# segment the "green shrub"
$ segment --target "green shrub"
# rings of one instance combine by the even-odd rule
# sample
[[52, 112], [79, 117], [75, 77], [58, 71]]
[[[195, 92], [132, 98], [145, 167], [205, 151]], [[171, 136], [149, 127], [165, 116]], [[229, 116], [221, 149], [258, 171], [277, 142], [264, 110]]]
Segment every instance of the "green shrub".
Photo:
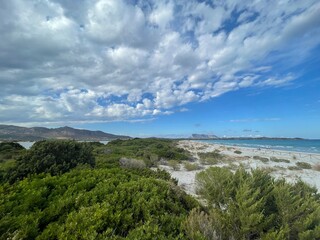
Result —
[[74, 169], [69, 172], [59, 176], [41, 175], [36, 175], [31, 179], [25, 179], [13, 185], [1, 185], [0, 190], [0, 233], [1, 239], [128, 239], [185, 239], [181, 226], [191, 209], [198, 206], [195, 200], [179, 189], [175, 184], [162, 179], [163, 173], [146, 169], [141, 170], [137, 169], [132, 170], [128, 169], [112, 168], [114, 169]]
[[216, 151], [211, 152], [199, 153], [198, 152], [198, 156], [200, 157], [200, 162], [203, 164], [209, 165], [214, 164], [218, 164], [220, 162], [225, 158], [224, 155], [223, 155]]
[[170, 160], [169, 159], [168, 164], [172, 169], [176, 171], [180, 170], [180, 163], [178, 161], [174, 160]]
[[18, 143], [14, 142], [0, 142], [0, 153], [4, 152], [13, 151], [20, 150], [24, 150], [25, 148]]
[[95, 147], [94, 154], [96, 158], [96, 163], [97, 167], [102, 168], [110, 168], [119, 166], [119, 159], [123, 157], [128, 158], [136, 159], [144, 161], [147, 167], [157, 167], [161, 160], [175, 160], [179, 161], [184, 160], [191, 160], [192, 157], [190, 153], [181, 148], [177, 147], [177, 141], [165, 139], [159, 139], [153, 138], [141, 139], [135, 138], [137, 139], [123, 140], [115, 140], [108, 143], [107, 145]]
[[[197, 174], [196, 178], [198, 189], [198, 193], [208, 202], [208, 215], [205, 215], [203, 225], [201, 220], [194, 221], [193, 226], [189, 227], [195, 229], [204, 236], [206, 232], [213, 232], [217, 235], [215, 239], [319, 239], [320, 235], [320, 220], [319, 216], [320, 212], [320, 196], [317, 192], [316, 188], [313, 188], [300, 181], [295, 184], [286, 183], [285, 180], [276, 180], [262, 170], [254, 170], [250, 173], [243, 169], [239, 169], [234, 173], [224, 168], [216, 168], [212, 167]], [[198, 226], [204, 226], [203, 229]]]
[[135, 169], [133, 168], [141, 169], [146, 168], [146, 165], [144, 161], [140, 160], [133, 159], [127, 158], [122, 158], [118, 161], [120, 162], [120, 166], [126, 168], [131, 168]]
[[218, 239], [214, 227], [214, 222], [212, 218], [206, 213], [197, 208], [192, 210], [183, 225], [185, 231], [188, 238], [188, 239], [203, 240], [209, 239], [211, 240]]
[[188, 171], [193, 171], [201, 169], [200, 168], [200, 166], [198, 164], [194, 163], [188, 163], [188, 162], [184, 164], [184, 168]]
[[237, 154], [242, 154], [242, 152], [238, 150], [237, 150], [233, 152]]
[[275, 157], [271, 157], [270, 160], [274, 162], [281, 162], [286, 163], [290, 163], [290, 160], [284, 159], [280, 159]]
[[49, 141], [41, 141], [37, 142], [23, 155], [17, 159], [16, 168], [12, 170], [11, 174], [10, 181], [14, 181], [17, 179], [22, 179], [27, 176], [31, 174], [45, 173], [49, 173], [52, 175], [57, 175], [66, 172], [79, 165], [83, 164], [87, 164], [91, 166], [95, 166], [95, 160], [92, 154], [92, 147], [87, 143], [68, 140], [51, 140]]
[[297, 162], [296, 165], [301, 168], [304, 169], [312, 169], [312, 165], [308, 163], [304, 162]]
[[300, 170], [303, 168], [296, 166], [288, 166], [288, 168], [286, 169], [291, 170]]
[[269, 159], [265, 157], [255, 156], [253, 156], [253, 159], [258, 160], [262, 161], [261, 162], [265, 163], [269, 162]]

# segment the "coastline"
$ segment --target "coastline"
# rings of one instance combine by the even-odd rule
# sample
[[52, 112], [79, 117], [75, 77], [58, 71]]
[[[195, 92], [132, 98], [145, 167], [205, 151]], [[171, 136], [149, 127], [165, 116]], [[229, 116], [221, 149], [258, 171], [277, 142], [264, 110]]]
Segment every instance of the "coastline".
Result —
[[[311, 153], [320, 154], [320, 140], [318, 139], [273, 139], [232, 139], [224, 140], [226, 139], [214, 140], [195, 140], [191, 139], [192, 141], [205, 143], [223, 145], [235, 147], [254, 148], [259, 148], [261, 149], [285, 151], [303, 153]], [[316, 145], [309, 145], [305, 146], [301, 145], [300, 146], [301, 142], [308, 143], [312, 143]], [[287, 144], [282, 145], [285, 141]], [[299, 141], [300, 144], [296, 145]], [[218, 142], [222, 140], [224, 142]]]
[[[184, 163], [180, 164], [180, 170], [174, 170], [170, 167], [166, 165], [160, 165], [160, 168], [167, 170], [171, 175], [172, 177], [177, 179], [180, 186], [188, 193], [197, 197], [195, 178], [197, 173], [202, 171], [210, 167], [226, 167], [232, 170], [235, 170], [241, 166], [247, 170], [259, 168], [267, 171], [278, 180], [283, 178], [288, 182], [295, 182], [300, 179], [310, 185], [316, 187], [320, 192], [320, 154], [314, 153], [300, 152], [271, 149], [260, 149], [248, 147], [242, 147], [196, 141], [190, 140], [182, 140], [178, 142], [178, 146], [190, 152], [194, 159], [192, 163], [199, 166], [200, 170], [189, 171], [184, 167]], [[217, 151], [225, 157], [225, 160], [215, 164], [204, 164], [200, 160], [199, 154], [212, 152]], [[310, 169], [298, 167], [301, 162], [308, 165]]]

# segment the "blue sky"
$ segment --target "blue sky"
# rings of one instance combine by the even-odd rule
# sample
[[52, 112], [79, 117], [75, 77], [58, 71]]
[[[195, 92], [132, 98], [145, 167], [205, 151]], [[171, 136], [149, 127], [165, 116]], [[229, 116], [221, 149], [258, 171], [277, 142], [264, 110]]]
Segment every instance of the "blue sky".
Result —
[[320, 5], [318, 1], [242, 1], [228, 0], [224, 1], [168, 0], [151, 1], [111, 0], [82, 0], [80, 4], [70, 0], [25, 1], [24, 0], [3, 1], [0, 11], [0, 85], [2, 89], [0, 96], [0, 123], [24, 126], [45, 126], [50, 127], [69, 126], [142, 137], [147, 136], [162, 136], [171, 137], [188, 136], [194, 133], [208, 133], [220, 136], [259, 136], [320, 138], [320, 17]]

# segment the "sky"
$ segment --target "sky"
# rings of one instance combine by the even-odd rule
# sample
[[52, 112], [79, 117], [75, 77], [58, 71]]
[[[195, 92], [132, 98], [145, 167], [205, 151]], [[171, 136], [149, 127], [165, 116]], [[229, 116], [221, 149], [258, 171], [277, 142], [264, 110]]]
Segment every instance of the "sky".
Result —
[[272, 0], [268, 1], [224, 0], [212, 1], [178, 0], [18, 0], [0, 0], [0, 123], [30, 127], [34, 126], [57, 127], [66, 126], [140, 137], [156, 136], [165, 137], [187, 137], [193, 133], [212, 134], [220, 136], [258, 136], [320, 138], [320, 2], [316, 0]]

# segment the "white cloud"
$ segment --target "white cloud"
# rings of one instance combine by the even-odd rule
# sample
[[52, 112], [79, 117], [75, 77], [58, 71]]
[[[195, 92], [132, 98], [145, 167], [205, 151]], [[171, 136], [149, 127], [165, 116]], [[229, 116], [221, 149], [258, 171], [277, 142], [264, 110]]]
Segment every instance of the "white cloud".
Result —
[[149, 17], [149, 21], [154, 24], [162, 28], [164, 28], [173, 20], [174, 16], [173, 17], [174, 11], [174, 4], [171, 2], [166, 3], [164, 2], [158, 1], [160, 2], [156, 2], [156, 5], [154, 9], [151, 13]]
[[[241, 88], [251, 87], [258, 88], [260, 92], [266, 87], [279, 87], [294, 83], [297, 74], [277, 69], [277, 63], [285, 62], [288, 67], [301, 63], [320, 42], [320, 24], [318, 15], [320, 4], [315, 1], [294, 1], [290, 2], [278, 1], [267, 2], [219, 1], [215, 5], [194, 1], [139, 1], [135, 6], [131, 1], [119, 0], [84, 0], [82, 5], [65, 0], [29, 1], [13, 0], [3, 2], [0, 11], [0, 83], [2, 90], [0, 94], [0, 121], [32, 122], [39, 121], [49, 122], [96, 121], [120, 121], [132, 119], [148, 119], [160, 114], [172, 114], [175, 109], [185, 109], [184, 105], [191, 102], [204, 101]], [[241, 13], [237, 20], [234, 12]]]

